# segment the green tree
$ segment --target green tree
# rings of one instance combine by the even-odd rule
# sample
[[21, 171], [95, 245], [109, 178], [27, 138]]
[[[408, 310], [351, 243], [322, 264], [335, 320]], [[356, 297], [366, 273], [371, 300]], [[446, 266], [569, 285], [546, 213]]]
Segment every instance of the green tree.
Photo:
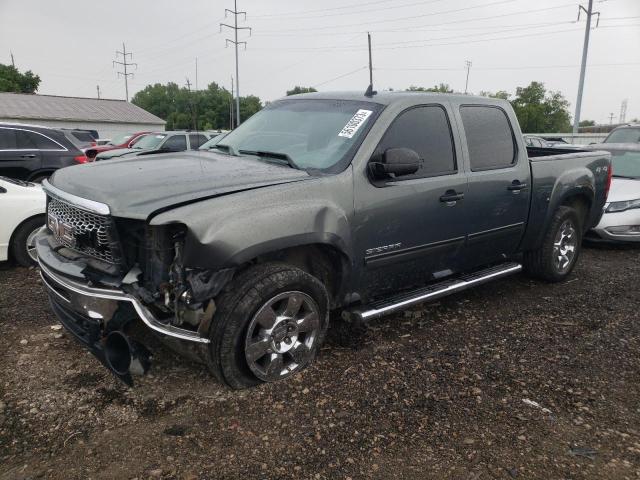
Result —
[[482, 91], [478, 94], [481, 96], [506, 100], [508, 100], [511, 95], [507, 92], [503, 90], [501, 90], [494, 93], [487, 91]]
[[0, 64], [0, 92], [28, 93], [31, 94], [36, 92], [41, 80], [38, 75], [34, 75], [32, 71], [26, 71], [24, 74], [19, 72], [14, 66], [8, 65]]
[[[165, 85], [159, 84], [149, 85], [134, 95], [131, 102], [165, 120], [167, 129], [219, 129], [230, 128], [230, 110], [232, 103], [235, 112], [235, 104], [229, 91], [214, 83], [209, 84], [205, 90], [192, 91], [171, 82]], [[240, 99], [241, 120], [245, 120], [263, 107], [258, 97], [251, 95]]]
[[595, 126], [595, 121], [593, 120], [583, 120], [579, 122], [579, 127], [588, 127]]
[[448, 84], [441, 83], [432, 87], [427, 88], [423, 87], [420, 87], [412, 85], [405, 91], [418, 92], [426, 92], [449, 93], [453, 93], [453, 91]]
[[511, 102], [516, 114], [523, 132], [528, 133], [549, 133], [567, 131], [570, 129], [570, 115], [568, 109], [569, 103], [560, 92], [551, 91], [547, 92], [543, 83], [533, 81], [528, 87], [517, 87], [515, 98]]
[[305, 87], [297, 86], [297, 85], [291, 90], [287, 90], [286, 93], [287, 96], [299, 94], [304, 93], [308, 93], [317, 92], [316, 88], [310, 87]]

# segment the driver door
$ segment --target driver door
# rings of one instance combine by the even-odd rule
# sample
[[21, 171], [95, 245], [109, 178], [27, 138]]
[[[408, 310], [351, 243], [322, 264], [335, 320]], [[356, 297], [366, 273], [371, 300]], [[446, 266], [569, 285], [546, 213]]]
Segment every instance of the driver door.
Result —
[[467, 187], [467, 178], [461, 163], [462, 156], [454, 140], [448, 107], [441, 103], [409, 108], [398, 115], [385, 133], [372, 158], [374, 162], [387, 150], [393, 148], [408, 148], [416, 151], [421, 159], [421, 166], [415, 174], [379, 181], [368, 175], [366, 179], [356, 181], [355, 198], [355, 254], [363, 266], [360, 281], [360, 291], [366, 291], [370, 297], [380, 296], [400, 290], [422, 285], [431, 280], [449, 275], [457, 270], [458, 260], [465, 246], [466, 227], [464, 215], [467, 209], [464, 197]]

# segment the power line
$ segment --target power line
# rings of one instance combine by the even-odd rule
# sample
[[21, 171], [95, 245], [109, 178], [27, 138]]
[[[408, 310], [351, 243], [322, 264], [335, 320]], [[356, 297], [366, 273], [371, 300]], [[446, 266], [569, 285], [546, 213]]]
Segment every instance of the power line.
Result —
[[249, 34], [251, 35], [251, 27], [238, 27], [238, 15], [244, 15], [246, 21], [246, 11], [237, 11], [237, 0], [234, 0], [234, 10], [225, 9], [225, 18], [229, 12], [234, 15], [234, 26], [223, 23], [220, 24], [220, 31], [222, 31], [222, 27], [226, 27], [232, 29], [234, 32], [234, 40], [229, 39], [225, 39], [226, 41], [225, 45], [233, 44], [235, 48], [235, 59], [236, 81], [236, 126], [239, 126], [241, 121], [240, 114], [240, 99], [239, 76], [239, 69], [238, 46], [239, 44], [243, 44], [246, 50], [246, 41], [238, 42], [238, 30], [249, 30]]
[[365, 70], [369, 67], [366, 65], [356, 69], [325, 81], [319, 83], [312, 86], [314, 88], [327, 84], [339, 79], [346, 77], [363, 70]]
[[[390, 0], [377, 0], [377, 1], [361, 3], [358, 5], [353, 5], [338, 7], [334, 7], [321, 9], [311, 10], [307, 10], [296, 12], [289, 12], [293, 15], [305, 13], [310, 14], [318, 13], [328, 11], [342, 10], [347, 9], [360, 7], [368, 5], [374, 5], [384, 3], [388, 4]], [[251, 18], [260, 18], [278, 16], [282, 16], [287, 15], [286, 11], [285, 13], [270, 14], [258, 15], [252, 15]]]
[[[475, 70], [489, 71], [500, 70], [513, 70], [546, 69], [573, 68], [579, 68], [580, 64], [568, 65], [537, 65], [515, 66], [501, 66], [479, 67], [475, 67]], [[460, 71], [462, 67], [386, 67], [376, 67], [375, 70], [386, 71]], [[605, 67], [628, 66], [640, 66], [640, 62], [630, 62], [626, 63], [614, 63], [592, 64], [591, 67]]]
[[127, 56], [132, 59], [134, 54], [126, 51], [126, 47], [123, 41], [123, 51], [116, 51], [116, 56], [118, 59], [118, 55], [122, 55], [123, 62], [115, 60], [113, 62], [113, 68], [116, 64], [123, 66], [125, 72], [117, 71], [118, 77], [123, 76], [125, 81], [126, 101], [129, 102], [128, 83], [128, 78], [129, 76], [133, 77], [133, 73], [128, 72], [127, 70], [129, 66], [134, 66], [137, 70], [137, 63], [127, 62]]

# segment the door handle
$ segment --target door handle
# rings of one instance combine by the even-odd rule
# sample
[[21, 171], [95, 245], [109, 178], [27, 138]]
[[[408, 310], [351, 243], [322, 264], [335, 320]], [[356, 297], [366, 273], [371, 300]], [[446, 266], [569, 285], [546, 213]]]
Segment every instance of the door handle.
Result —
[[464, 197], [464, 193], [460, 192], [456, 192], [455, 190], [449, 190], [445, 192], [445, 194], [439, 197], [440, 202], [446, 203], [449, 204], [455, 204], [458, 200], [462, 200]]
[[524, 183], [517, 180], [514, 180], [511, 185], [507, 186], [507, 190], [517, 192], [526, 188], [528, 183]]
[[34, 154], [24, 154], [26, 155], [21, 155], [20, 158], [34, 158], [37, 156]]

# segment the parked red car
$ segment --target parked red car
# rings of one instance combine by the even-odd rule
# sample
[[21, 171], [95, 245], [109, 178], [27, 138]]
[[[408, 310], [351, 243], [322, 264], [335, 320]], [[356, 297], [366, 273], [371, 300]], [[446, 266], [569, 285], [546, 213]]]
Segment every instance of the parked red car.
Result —
[[138, 140], [143, 136], [152, 132], [136, 132], [138, 133], [124, 134], [117, 136], [107, 144], [90, 148], [85, 151], [86, 157], [91, 161], [95, 158], [98, 153], [111, 150], [123, 148], [129, 148]]

